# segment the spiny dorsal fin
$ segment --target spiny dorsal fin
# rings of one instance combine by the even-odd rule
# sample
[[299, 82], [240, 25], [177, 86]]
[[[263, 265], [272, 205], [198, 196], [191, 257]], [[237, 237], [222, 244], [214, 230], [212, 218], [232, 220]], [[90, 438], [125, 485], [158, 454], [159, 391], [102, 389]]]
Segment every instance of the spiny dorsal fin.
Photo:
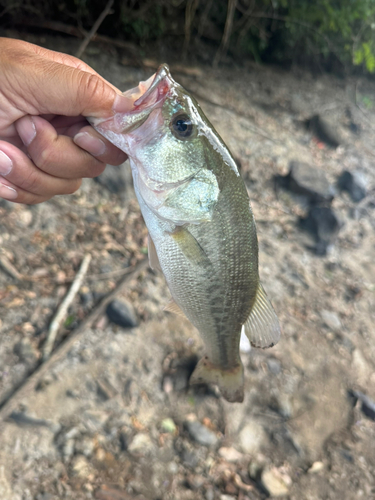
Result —
[[168, 302], [164, 308], [165, 311], [171, 312], [178, 315], [184, 317], [186, 320], [186, 317], [184, 313], [177, 304], [172, 297]]
[[150, 235], [148, 235], [148, 250], [149, 264], [151, 268], [151, 269], [156, 270], [156, 269], [162, 271], [158, 257], [154, 243]]
[[253, 347], [264, 348], [271, 347], [279, 341], [281, 333], [278, 319], [271, 303], [267, 297], [261, 283], [259, 283], [255, 299], [249, 316], [244, 324], [246, 334], [250, 342]]

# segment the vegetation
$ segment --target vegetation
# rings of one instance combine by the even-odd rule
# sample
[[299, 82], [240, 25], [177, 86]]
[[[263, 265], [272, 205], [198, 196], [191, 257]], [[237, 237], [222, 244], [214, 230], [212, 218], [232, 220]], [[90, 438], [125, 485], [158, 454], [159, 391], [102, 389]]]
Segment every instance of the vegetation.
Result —
[[[357, 68], [369, 73], [375, 73], [375, 0], [260, 0], [114, 0], [113, 13], [105, 19], [99, 30], [101, 34], [133, 42], [147, 53], [147, 48], [156, 44], [172, 47], [181, 51], [182, 56], [195, 56], [202, 44], [215, 53], [214, 64], [220, 63], [228, 52], [237, 61], [249, 57], [260, 62], [299, 63], [322, 66], [326, 69], [335, 70], [339, 68], [349, 71]], [[54, 21], [89, 30], [104, 8], [103, 0], [23, 0], [0, 0], [0, 14], [3, 26], [38, 25], [38, 20]]]

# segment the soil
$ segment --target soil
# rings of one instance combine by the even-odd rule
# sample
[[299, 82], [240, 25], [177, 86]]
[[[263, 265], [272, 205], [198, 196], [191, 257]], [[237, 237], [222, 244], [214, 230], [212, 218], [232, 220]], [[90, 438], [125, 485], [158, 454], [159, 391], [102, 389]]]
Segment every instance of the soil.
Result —
[[[375, 424], [351, 392], [358, 390], [375, 400], [375, 169], [375, 107], [375, 89], [369, 82], [247, 64], [242, 68], [196, 67], [194, 72], [173, 72], [174, 78], [192, 92], [232, 152], [247, 185], [257, 223], [260, 252], [260, 276], [282, 324], [282, 339], [274, 348], [241, 353], [245, 369], [245, 403], [232, 405], [222, 400], [215, 387], [188, 387], [188, 377], [203, 351], [199, 335], [187, 321], [162, 310], [170, 295], [162, 275], [147, 268], [119, 297], [133, 307], [139, 326], [128, 330], [109, 323], [105, 315], [83, 334], [64, 359], [60, 358], [0, 428], [0, 499], [9, 500], [97, 499], [101, 500], [156, 499], [242, 500], [281, 496], [294, 500], [375, 498]], [[38, 366], [49, 323], [74, 279], [85, 254], [92, 255], [89, 271], [58, 337], [57, 344], [69, 336], [104, 294], [114, 289], [119, 278], [147, 255], [147, 235], [126, 165], [113, 171], [127, 180], [125, 189], [116, 194], [88, 178], [78, 192], [32, 207], [0, 202], [0, 251], [21, 275], [19, 280], [0, 269], [0, 403], [6, 401], [22, 381]], [[301, 161], [323, 170], [334, 186], [343, 170], [363, 172], [367, 183], [367, 197], [356, 204], [347, 193], [337, 190], [331, 206], [342, 223], [339, 234], [324, 256], [316, 255], [313, 237], [302, 230], [299, 220], [308, 213], [306, 198], [275, 187], [275, 177], [287, 175], [291, 161]], [[126, 66], [107, 47], [91, 44], [83, 59], [123, 91], [148, 78], [154, 71]], [[317, 113], [334, 122], [342, 143], [334, 150], [318, 140], [303, 123]], [[25, 38], [61, 51], [73, 53], [78, 43], [62, 38]]]

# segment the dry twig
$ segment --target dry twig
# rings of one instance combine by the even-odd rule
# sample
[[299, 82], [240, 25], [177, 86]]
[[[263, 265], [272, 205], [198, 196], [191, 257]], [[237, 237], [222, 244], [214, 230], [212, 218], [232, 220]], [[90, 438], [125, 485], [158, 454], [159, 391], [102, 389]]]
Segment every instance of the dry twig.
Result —
[[233, 20], [237, 4], [237, 0], [228, 0], [228, 8], [226, 20], [223, 37], [219, 48], [216, 54], [214, 59], [213, 66], [216, 67], [220, 61], [221, 57], [226, 54], [228, 48], [233, 25]]
[[2, 429], [2, 424], [9, 414], [16, 410], [22, 399], [30, 395], [42, 378], [52, 367], [56, 363], [65, 357], [75, 343], [82, 337], [86, 330], [92, 326], [108, 305], [125, 287], [131, 280], [137, 277], [148, 266], [148, 259], [144, 259], [135, 266], [132, 272], [121, 279], [115, 289], [109, 293], [102, 300], [80, 325], [52, 354], [50, 358], [44, 362], [17, 388], [13, 392], [0, 406], [0, 432]]
[[92, 258], [90, 254], [86, 254], [81, 264], [81, 266], [71, 287], [68, 293], [58, 309], [58, 310], [50, 325], [44, 347], [43, 352], [43, 360], [46, 361], [49, 357], [52, 351], [58, 330], [66, 316], [68, 309], [73, 301], [81, 286], [83, 280], [88, 270], [89, 265]]
[[114, 0], [109, 0], [106, 6], [98, 18], [89, 32], [86, 36], [79, 48], [76, 54], [76, 58], [81, 58], [86, 48], [95, 35], [97, 31], [107, 15], [111, 14], [110, 10], [113, 4]]
[[13, 278], [19, 281], [22, 280], [23, 277], [17, 270], [10, 262], [5, 255], [4, 255], [0, 253], [0, 267], [5, 271]]

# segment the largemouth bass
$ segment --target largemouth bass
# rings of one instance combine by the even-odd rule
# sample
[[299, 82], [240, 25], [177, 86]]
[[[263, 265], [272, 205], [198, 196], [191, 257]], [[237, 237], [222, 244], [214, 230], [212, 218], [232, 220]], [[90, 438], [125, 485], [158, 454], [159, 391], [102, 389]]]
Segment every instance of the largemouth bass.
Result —
[[192, 96], [173, 80], [167, 66], [163, 64], [155, 75], [135, 88], [124, 93], [129, 100], [129, 110], [105, 120], [91, 119], [95, 129], [128, 155], [132, 170], [136, 195], [149, 232], [149, 257], [151, 267], [162, 270], [173, 298], [165, 309], [186, 316], [199, 331], [205, 346], [205, 355], [199, 362], [190, 379], [191, 383], [216, 383], [225, 399], [231, 402], [242, 402], [244, 397], [243, 367], [239, 353], [239, 342], [243, 325], [252, 346], [263, 348], [273, 346], [280, 339], [280, 328], [276, 314], [261, 285], [258, 272], [258, 248], [256, 228], [246, 188], [231, 154]]

